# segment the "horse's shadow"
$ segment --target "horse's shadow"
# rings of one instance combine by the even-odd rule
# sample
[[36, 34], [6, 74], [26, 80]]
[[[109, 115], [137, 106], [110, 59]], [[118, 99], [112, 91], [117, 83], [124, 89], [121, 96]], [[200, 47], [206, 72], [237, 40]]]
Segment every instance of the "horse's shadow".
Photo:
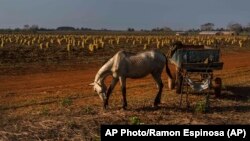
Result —
[[165, 111], [174, 111], [172, 110], [177, 111], [188, 112], [192, 111], [190, 109], [186, 109], [178, 106], [178, 104], [173, 105], [169, 106], [171, 105], [160, 104], [160, 105], [156, 107], [152, 106], [148, 106], [138, 107], [132, 110], [134, 110], [138, 112], [144, 111], [145, 112], [152, 112], [160, 110]]
[[231, 111], [239, 112], [241, 113], [250, 112], [250, 106], [248, 105], [234, 105], [232, 106], [215, 106], [210, 109], [210, 111], [215, 112], [222, 112], [220, 113]]
[[[225, 90], [223, 90], [219, 98], [219, 99], [224, 100], [222, 99], [236, 101], [240, 102], [249, 103], [250, 103], [250, 87], [244, 86], [245, 87], [235, 86], [227, 86]], [[229, 106], [218, 106], [212, 107], [212, 109], [211, 110], [215, 112], [224, 112], [228, 111], [245, 112], [250, 112], [250, 105], [231, 105]]]
[[[225, 100], [229, 100], [241, 102], [249, 102], [250, 104], [250, 87], [231, 86], [227, 86], [222, 92], [220, 96], [218, 97], [213, 97], [216, 99]], [[210, 110], [214, 112], [224, 112], [228, 111], [245, 112], [250, 112], [250, 106], [248, 105], [238, 105], [222, 106], [218, 105], [220, 106], [212, 106]], [[188, 111], [192, 112], [192, 110], [188, 110], [184, 108], [179, 107], [178, 105], [173, 106], [169, 106], [163, 105], [162, 106], [156, 107], [149, 106], [136, 108], [135, 110], [138, 111], [145, 111], [150, 112], [160, 110], [158, 109], [165, 110], [170, 110], [177, 109], [183, 111]], [[195, 93], [190, 93], [190, 95], [201, 95], [201, 93], [197, 93], [193, 92]], [[213, 92], [209, 92], [209, 93], [213, 95]], [[185, 95], [184, 93], [183, 97]]]
[[223, 99], [238, 101], [246, 102], [250, 102], [250, 87], [246, 87], [234, 86], [228, 86], [224, 89], [226, 90], [223, 90], [220, 97], [218, 98]]
[[160, 108], [160, 107], [146, 106], [144, 107], [140, 107], [135, 109], [135, 111], [139, 112], [142, 111], [150, 112], [159, 110]]
[[[222, 90], [221, 95], [220, 95], [217, 97], [214, 98], [222, 99], [238, 101], [246, 102], [250, 102], [250, 87], [244, 86], [246, 87], [238, 86], [228, 86]], [[204, 95], [204, 97], [207, 93], [208, 94], [212, 96], [214, 95], [215, 97], [214, 91], [212, 90], [204, 92], [198, 92], [192, 91], [187, 93], [190, 95], [198, 95], [196, 96]], [[183, 96], [186, 96], [187, 92], [188, 91], [184, 91], [183, 94]]]

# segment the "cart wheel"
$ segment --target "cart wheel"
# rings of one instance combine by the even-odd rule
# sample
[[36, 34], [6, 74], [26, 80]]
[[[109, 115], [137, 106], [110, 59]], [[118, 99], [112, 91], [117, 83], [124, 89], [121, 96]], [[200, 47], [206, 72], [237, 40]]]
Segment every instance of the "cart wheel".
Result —
[[214, 79], [214, 87], [213, 85], [214, 89], [214, 93], [216, 97], [219, 97], [221, 95], [222, 83], [222, 82], [221, 78], [217, 77]]
[[176, 87], [176, 93], [179, 94], [181, 93], [182, 89], [183, 77], [179, 71], [177, 74]]

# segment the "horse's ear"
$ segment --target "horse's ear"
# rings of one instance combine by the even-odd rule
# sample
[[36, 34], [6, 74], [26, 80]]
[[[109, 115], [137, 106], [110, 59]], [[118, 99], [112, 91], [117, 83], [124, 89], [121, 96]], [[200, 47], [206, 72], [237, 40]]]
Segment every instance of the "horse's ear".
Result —
[[89, 86], [94, 86], [95, 85], [94, 81], [93, 83], [90, 83]]

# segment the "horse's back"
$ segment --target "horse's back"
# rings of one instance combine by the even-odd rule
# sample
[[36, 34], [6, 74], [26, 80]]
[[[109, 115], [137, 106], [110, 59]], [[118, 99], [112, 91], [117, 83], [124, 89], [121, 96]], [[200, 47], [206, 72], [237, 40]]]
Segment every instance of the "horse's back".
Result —
[[121, 74], [128, 76], [126, 77], [137, 78], [143, 77], [155, 71], [157, 71], [161, 72], [164, 67], [166, 60], [164, 54], [156, 50], [150, 50], [152, 51], [147, 51], [135, 54], [135, 53], [128, 52], [124, 51], [119, 51], [114, 58], [114, 70], [118, 71]]
[[156, 50], [150, 50], [152, 51], [148, 51], [136, 54], [137, 55], [130, 56], [127, 58], [131, 61], [135, 61], [133, 62], [138, 63], [143, 62], [140, 64], [144, 64], [143, 63], [153, 66], [151, 65], [162, 64], [162, 63], [165, 64], [166, 59], [163, 53], [160, 52]]

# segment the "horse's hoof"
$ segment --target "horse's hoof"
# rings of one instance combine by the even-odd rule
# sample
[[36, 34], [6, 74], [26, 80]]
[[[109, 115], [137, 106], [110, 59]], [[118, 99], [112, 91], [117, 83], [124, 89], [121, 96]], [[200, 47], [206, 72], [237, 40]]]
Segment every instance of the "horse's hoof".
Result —
[[156, 107], [160, 106], [158, 105], [162, 103], [159, 101], [155, 101], [153, 106]]
[[103, 108], [103, 110], [107, 110], [108, 109], [108, 105], [104, 105]]
[[159, 108], [159, 105], [158, 104], [154, 104], [153, 103], [152, 108], [157, 108], [155, 109]]
[[127, 105], [123, 105], [122, 108], [123, 110], [127, 110]]

